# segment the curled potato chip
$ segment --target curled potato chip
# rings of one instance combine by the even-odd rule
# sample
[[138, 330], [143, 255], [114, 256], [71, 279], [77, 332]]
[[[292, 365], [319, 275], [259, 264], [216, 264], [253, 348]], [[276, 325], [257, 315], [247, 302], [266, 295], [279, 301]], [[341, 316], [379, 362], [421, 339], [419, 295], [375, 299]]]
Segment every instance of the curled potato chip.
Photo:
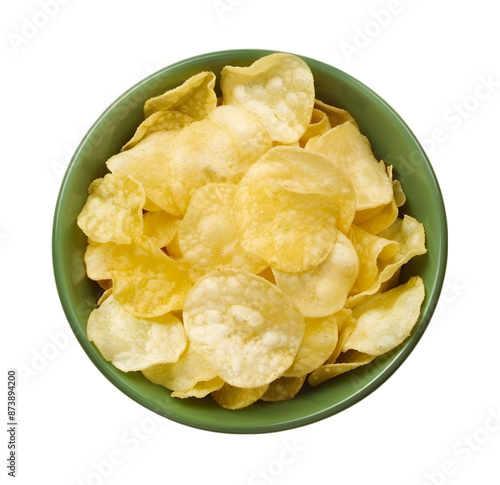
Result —
[[378, 356], [391, 350], [403, 342], [410, 334], [420, 315], [420, 308], [425, 296], [425, 291], [422, 279], [418, 277], [412, 277], [408, 282], [386, 292], [372, 296], [368, 299], [353, 308], [353, 316], [357, 321], [355, 328], [344, 344], [343, 351], [354, 350], [374, 356]]
[[149, 238], [142, 236], [129, 245], [118, 245], [113, 252], [114, 267], [111, 271], [113, 282], [115, 299], [130, 313], [138, 317], [149, 318], [160, 316], [170, 311], [182, 309], [186, 295], [191, 286], [188, 275], [174, 260], [169, 257]]
[[352, 123], [347, 122], [333, 128], [321, 136], [311, 149], [315, 152], [324, 154], [336, 164], [347, 172], [353, 184], [356, 194], [356, 211], [378, 207], [390, 203], [393, 197], [392, 184], [384, 168], [379, 163], [374, 156], [369, 142]]
[[254, 388], [240, 388], [226, 384], [218, 390], [213, 392], [212, 395], [216, 402], [223, 408], [233, 410], [240, 409], [246, 407], [260, 399], [266, 391], [269, 385], [267, 384]]
[[287, 377], [283, 376], [270, 383], [265, 393], [262, 395], [261, 400], [268, 402], [278, 402], [292, 399], [299, 392], [303, 385], [306, 377], [304, 374], [303, 376], [291, 377]]
[[330, 317], [312, 319], [308, 318], [305, 319], [305, 330], [304, 337], [298, 352], [292, 364], [283, 374], [284, 377], [297, 377], [304, 376], [317, 369], [320, 365], [324, 364], [335, 349], [338, 341], [338, 331], [336, 318]]
[[357, 294], [349, 297], [346, 303], [346, 307], [351, 308], [360, 303], [368, 296], [378, 292], [382, 284], [391, 279], [396, 272], [408, 261], [415, 256], [424, 254], [428, 251], [425, 246], [425, 230], [423, 225], [415, 219], [406, 214], [403, 219], [398, 219], [387, 229], [378, 235], [382, 238], [392, 240], [399, 244], [399, 252], [392, 257], [384, 261], [382, 265], [379, 267], [379, 271], [374, 281], [368, 288]]
[[268, 384], [282, 374], [292, 363], [301, 343], [305, 329], [304, 319], [291, 299], [275, 286], [262, 278], [243, 270], [221, 269], [210, 273], [199, 279], [187, 296], [184, 308], [184, 325], [193, 349], [208, 361], [224, 381], [233, 386], [244, 388], [253, 388]]
[[133, 238], [141, 234], [143, 227], [143, 221], [142, 210], [146, 199], [143, 187], [137, 182], [129, 177], [116, 174], [107, 174], [104, 178], [94, 179], [89, 188], [89, 195], [85, 204], [77, 218], [77, 224], [92, 241], [99, 243], [113, 242], [119, 244], [130, 244]]
[[327, 132], [331, 127], [329, 120], [327, 116], [324, 112], [314, 108], [312, 114], [310, 122], [305, 132], [302, 136], [299, 141], [299, 146], [304, 147], [311, 138], [318, 137]]
[[93, 342], [106, 360], [110, 361], [119, 369], [125, 372], [141, 370], [152, 365], [168, 362], [175, 362], [186, 348], [186, 336], [181, 322], [170, 313], [153, 319], [146, 319], [138, 318], [126, 312], [111, 294], [100, 307], [92, 311], [89, 317], [87, 331], [88, 339]]
[[340, 125], [348, 121], [352, 123], [355, 127], [359, 127], [358, 126], [355, 120], [350, 113], [346, 110], [337, 107], [331, 106], [315, 98], [314, 108], [326, 114], [327, 117], [332, 128], [336, 126]]
[[245, 110], [234, 106], [220, 106], [215, 109], [206, 120], [193, 123], [178, 133], [169, 146], [168, 172], [171, 189], [176, 203], [182, 214], [186, 213], [190, 199], [196, 190], [209, 183], [238, 183], [250, 166], [272, 146], [269, 136], [257, 118]]
[[179, 86], [159, 96], [148, 99], [144, 106], [144, 117], [147, 118], [157, 111], [178, 111], [197, 120], [204, 119], [216, 107], [217, 99], [214, 89], [216, 77], [214, 73], [209, 71], [203, 71], [191, 77]]
[[122, 147], [121, 151], [129, 149], [151, 134], [160, 131], [166, 131], [175, 132], [195, 121], [192, 117], [178, 111], [159, 111], [154, 113], [140, 124], [131, 140], [130, 140]]
[[346, 360], [346, 362], [339, 362], [331, 364], [326, 364], [320, 367], [310, 374], [308, 378], [308, 383], [313, 386], [317, 386], [327, 380], [359, 367], [367, 364], [374, 360], [375, 357], [367, 354], [356, 352], [351, 352], [342, 360]]
[[351, 241], [343, 234], [339, 233], [336, 241], [325, 260], [317, 266], [302, 272], [290, 273], [273, 270], [277, 286], [293, 299], [304, 316], [313, 318], [329, 316], [340, 310], [344, 305], [351, 289], [358, 276], [359, 266], [359, 260], [358, 255]]
[[218, 377], [216, 372], [205, 359], [192, 350], [189, 340], [184, 351], [175, 363], [153, 365], [147, 368], [142, 369], [142, 374], [149, 380], [154, 383], [165, 387], [181, 394], [187, 393], [194, 389], [200, 383], [206, 383], [211, 382]]
[[113, 252], [117, 245], [113, 242], [99, 243], [89, 240], [84, 256], [84, 260], [86, 267], [87, 276], [94, 281], [103, 280], [111, 280], [111, 271], [113, 262], [112, 257]]
[[143, 234], [151, 239], [161, 248], [166, 247], [171, 242], [178, 230], [181, 220], [181, 218], [172, 215], [162, 210], [155, 212], [149, 212], [143, 215], [144, 225]]
[[190, 397], [202, 398], [206, 396], [214, 391], [221, 389], [225, 383], [220, 377], [216, 377], [208, 381], [201, 381], [195, 384], [194, 387], [186, 391], [173, 391], [170, 396], [183, 399]]
[[172, 194], [167, 168], [167, 163], [170, 143], [175, 136], [177, 132], [158, 131], [145, 138], [132, 148], [113, 156], [106, 163], [111, 173], [128, 175], [139, 182], [144, 188], [148, 199], [153, 203], [170, 214], [177, 215], [182, 214], [176, 204]]
[[221, 73], [221, 86], [224, 104], [235, 105], [245, 108], [257, 116], [270, 134], [273, 140], [287, 144], [297, 142], [305, 132], [311, 118], [314, 102], [314, 85], [313, 78], [310, 68], [303, 60], [296, 56], [282, 53], [276, 53], [261, 58], [248, 67], [225, 66]]
[[[357, 212], [355, 217], [354, 222], [360, 228], [372, 234], [377, 234], [386, 229], [395, 221], [398, 215], [398, 207], [394, 198], [387, 204], [376, 209], [366, 209], [363, 211]], [[360, 222], [361, 216], [360, 218], [361, 213], [364, 220]], [[371, 216], [371, 211], [377, 211]]]
[[265, 269], [266, 265], [260, 258], [245, 251], [239, 242], [239, 230], [235, 218], [233, 201], [236, 190], [235, 184], [207, 184], [195, 192], [190, 202], [188, 210], [180, 225], [178, 235], [180, 249], [193, 268], [206, 273], [219, 268], [228, 267], [235, 269], [245, 269], [253, 273], [257, 273]]

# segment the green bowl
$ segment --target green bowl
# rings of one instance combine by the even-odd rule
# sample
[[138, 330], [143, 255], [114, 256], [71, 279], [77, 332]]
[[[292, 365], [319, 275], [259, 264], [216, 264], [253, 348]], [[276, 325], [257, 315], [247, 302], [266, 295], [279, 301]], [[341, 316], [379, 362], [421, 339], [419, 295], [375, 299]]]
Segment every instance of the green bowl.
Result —
[[370, 364], [330, 380], [315, 388], [306, 385], [294, 399], [279, 403], [258, 402], [245, 409], [234, 411], [222, 409], [210, 397], [203, 399], [173, 399], [165, 388], [149, 383], [140, 372], [123, 373], [107, 362], [86, 338], [87, 320], [102, 290], [87, 278], [83, 258], [87, 239], [76, 224], [76, 218], [85, 203], [89, 184], [106, 173], [105, 160], [117, 153], [142, 121], [142, 108], [145, 100], [177, 86], [190, 76], [204, 70], [212, 70], [218, 75], [225, 65], [248, 65], [257, 59], [272, 52], [263, 50], [230, 50], [201, 55], [176, 63], [157, 72], [132, 87], [107, 108], [90, 129], [76, 150], [63, 180], [55, 211], [53, 231], [53, 266], [58, 292], [68, 320], [83, 349], [98, 368], [114, 385], [141, 405], [171, 420], [201, 429], [232, 433], [259, 433], [283, 430], [305, 425], [333, 415], [358, 402], [376, 389], [394, 373], [415, 347], [429, 323], [437, 302], [444, 278], [447, 255], [447, 227], [445, 210], [439, 186], [431, 166], [420, 144], [405, 123], [387, 103], [362, 83], [338, 69], [313, 59], [304, 57], [315, 77], [316, 97], [327, 103], [349, 110], [357, 121], [362, 132], [370, 139], [377, 157], [394, 166], [395, 175], [401, 182], [408, 198], [403, 210], [423, 223], [426, 229], [428, 253], [414, 259], [404, 266], [401, 276], [403, 282], [413, 275], [420, 275], [424, 280], [426, 295], [420, 318], [410, 337], [396, 349], [378, 358]]

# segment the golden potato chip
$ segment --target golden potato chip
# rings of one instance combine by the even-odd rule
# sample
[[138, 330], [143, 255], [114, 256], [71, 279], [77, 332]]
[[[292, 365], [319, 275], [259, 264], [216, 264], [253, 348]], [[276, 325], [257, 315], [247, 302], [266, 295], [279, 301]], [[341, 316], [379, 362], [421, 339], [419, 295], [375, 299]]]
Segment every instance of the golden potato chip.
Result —
[[344, 308], [335, 314], [330, 317], [332, 319], [336, 322], [338, 338], [335, 348], [332, 353], [328, 358], [324, 364], [330, 364], [335, 363], [342, 351], [343, 345], [354, 329], [356, 322], [352, 314], [352, 310]]
[[84, 256], [84, 260], [86, 267], [87, 276], [94, 281], [103, 280], [111, 280], [111, 271], [113, 263], [112, 255], [114, 250], [117, 246], [114, 242], [99, 243], [89, 240]]
[[162, 210], [155, 212], [146, 212], [143, 217], [144, 223], [143, 234], [151, 239], [161, 248], [165, 247], [172, 241], [178, 230], [181, 220], [181, 218], [172, 215]]
[[[363, 211], [357, 212], [353, 222], [360, 228], [372, 234], [377, 234], [386, 229], [395, 221], [398, 215], [398, 207], [394, 198], [387, 204], [378, 208], [374, 214], [370, 217], [370, 212], [375, 210], [373, 209], [366, 209]], [[364, 220], [360, 222], [361, 216], [360, 218], [361, 213]]]
[[287, 144], [297, 142], [305, 132], [311, 118], [314, 102], [314, 85], [312, 73], [308, 65], [301, 59], [290, 54], [276, 53], [261, 58], [248, 67], [240, 67], [226, 66], [222, 69], [220, 82], [224, 104], [241, 106], [255, 114], [260, 120], [270, 134], [273, 140]]
[[147, 118], [157, 111], [178, 111], [195, 119], [200, 120], [206, 118], [211, 111], [215, 109], [217, 101], [217, 97], [214, 90], [216, 77], [214, 73], [209, 71], [205, 71], [192, 76], [181, 85], [159, 96], [148, 99], [144, 106], [144, 117]]
[[380, 288], [382, 284], [390, 279], [398, 270], [404, 264], [415, 256], [424, 254], [428, 251], [425, 246], [425, 230], [423, 225], [409, 215], [405, 215], [403, 219], [398, 219], [387, 229], [378, 235], [382, 238], [387, 239], [397, 242], [400, 247], [399, 252], [391, 258], [383, 262], [373, 283], [368, 288], [357, 294], [349, 297], [346, 303], [346, 307], [351, 308], [363, 301], [367, 296], [375, 294]]
[[378, 207], [390, 203], [393, 197], [392, 184], [385, 170], [374, 157], [370, 143], [351, 122], [347, 122], [333, 128], [321, 136], [311, 149], [314, 152], [321, 153], [330, 158], [333, 162], [346, 171], [350, 178], [356, 193], [356, 211]]
[[285, 377], [283, 376], [270, 383], [265, 393], [262, 395], [261, 400], [268, 402], [278, 402], [291, 399], [299, 392], [303, 385], [306, 377], [304, 374], [303, 376], [293, 377]]
[[311, 319], [312, 318], [305, 318], [305, 330], [304, 337], [298, 352], [292, 364], [283, 374], [284, 377], [299, 377], [308, 374], [326, 362], [326, 361], [335, 349], [338, 341], [338, 331], [336, 319], [331, 316], [327, 317]]
[[206, 185], [197, 190], [191, 199], [188, 210], [179, 228], [178, 235], [181, 252], [189, 262], [193, 268], [205, 273], [224, 267], [247, 270], [253, 273], [257, 273], [265, 269], [266, 265], [258, 256], [247, 253], [239, 242], [239, 230], [236, 220], [233, 202], [236, 189], [235, 185], [218, 183]]
[[263, 154], [272, 147], [272, 143], [267, 133], [255, 116], [243, 109], [233, 106], [220, 106], [215, 109], [206, 120], [193, 123], [178, 133], [169, 146], [168, 167], [169, 180], [174, 199], [182, 214], [186, 213], [190, 199], [196, 190], [209, 183], [238, 183], [250, 166]]
[[220, 377], [216, 377], [208, 381], [201, 381], [195, 384], [193, 388], [186, 391], [173, 391], [170, 396], [173, 397], [184, 399], [189, 397], [202, 398], [213, 392], [218, 390], [222, 388], [225, 383]]
[[374, 356], [378, 356], [391, 350], [403, 342], [410, 334], [420, 315], [420, 308], [425, 296], [425, 291], [422, 279], [418, 276], [412, 278], [406, 283], [383, 293], [372, 296], [352, 309], [354, 317], [357, 321], [354, 330], [344, 344], [343, 351], [354, 350]]
[[266, 391], [269, 385], [267, 384], [254, 388], [239, 388], [226, 383], [222, 388], [212, 393], [214, 399], [222, 408], [233, 410], [240, 409], [246, 407], [260, 399]]
[[393, 240], [387, 239], [373, 235], [367, 232], [353, 224], [351, 227], [351, 237], [356, 251], [359, 257], [359, 272], [355, 281], [350, 291], [350, 295], [355, 295], [362, 292], [371, 286], [377, 277], [381, 268], [395, 257], [400, 252], [400, 245]]
[[233, 386], [244, 388], [253, 388], [268, 384], [282, 374], [292, 363], [299, 349], [305, 330], [304, 320], [298, 309], [291, 299], [275, 286], [262, 278], [243, 270], [221, 269], [210, 273], [199, 279], [187, 296], [183, 312], [185, 329], [193, 349], [208, 361], [224, 381]]
[[308, 379], [308, 383], [313, 386], [317, 386], [327, 380], [354, 369], [367, 364], [374, 360], [375, 357], [367, 354], [356, 352], [352, 352], [343, 360], [347, 360], [347, 362], [341, 362], [330, 364], [326, 364], [320, 367], [309, 375]]
[[359, 127], [358, 126], [355, 120], [350, 113], [346, 110], [337, 107], [331, 106], [317, 99], [316, 99], [314, 104], [314, 108], [326, 114], [327, 117], [332, 128], [336, 126], [340, 125], [346, 122], [351, 122], [355, 127]]
[[170, 214], [177, 215], [182, 214], [176, 204], [171, 191], [170, 180], [167, 169], [167, 163], [170, 144], [178, 132], [159, 131], [150, 135], [130, 149], [113, 156], [106, 163], [111, 173], [128, 175], [139, 182], [143, 187], [149, 200]]
[[191, 286], [188, 275], [175, 261], [169, 257], [149, 238], [143, 236], [135, 240], [133, 244], [117, 246], [113, 252], [114, 266], [111, 272], [113, 281], [115, 299], [130, 313], [136, 316], [146, 318], [157, 317], [174, 310], [182, 309], [186, 295]]
[[336, 241], [326, 259], [318, 265], [308, 270], [302, 272], [290, 273], [273, 270], [277, 286], [295, 302], [303, 315], [311, 318], [325, 317], [333, 314], [340, 310], [344, 305], [351, 289], [358, 276], [359, 266], [359, 260], [358, 255], [351, 241], [343, 233], [338, 233]]
[[151, 134], [160, 131], [167, 131], [174, 132], [192, 123], [195, 119], [179, 111], [157, 111], [151, 115], [144, 121], [140, 124], [131, 140], [130, 140], [122, 147], [121, 151], [129, 149]]
[[153, 319], [138, 318], [128, 313], [111, 295], [103, 303], [100, 307], [92, 311], [89, 317], [87, 331], [88, 339], [93, 342], [106, 360], [110, 361], [119, 369], [125, 372], [141, 370], [152, 365], [168, 362], [175, 362], [186, 348], [186, 336], [181, 322], [170, 313]]
[[94, 179], [89, 188], [89, 195], [85, 204], [77, 219], [77, 224], [92, 241], [99, 243], [113, 242], [119, 244], [130, 244], [133, 238], [141, 234], [143, 229], [143, 220], [142, 211], [146, 198], [143, 187], [137, 182], [129, 177], [116, 174], [107, 174], [104, 178]]
[[305, 132], [302, 136], [299, 141], [299, 146], [304, 147], [311, 138], [318, 137], [327, 132], [331, 127], [329, 120], [327, 116], [324, 112], [314, 108], [312, 114], [310, 122]]
[[198, 383], [204, 383], [211, 382], [218, 377], [216, 372], [205, 359], [192, 350], [189, 340], [184, 351], [175, 363], [154, 365], [147, 368], [142, 369], [142, 374], [149, 380], [154, 383], [165, 387], [171, 390], [182, 394], [187, 393], [195, 388]]

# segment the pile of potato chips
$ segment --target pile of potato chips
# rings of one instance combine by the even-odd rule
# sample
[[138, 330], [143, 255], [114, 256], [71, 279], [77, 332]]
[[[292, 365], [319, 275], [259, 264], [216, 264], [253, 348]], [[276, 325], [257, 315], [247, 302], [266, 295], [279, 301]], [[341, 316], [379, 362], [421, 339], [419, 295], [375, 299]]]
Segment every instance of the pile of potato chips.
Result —
[[88, 336], [105, 358], [124, 372], [141, 371], [148, 380], [168, 388], [176, 398], [212, 396], [223, 408], [238, 409], [257, 401], [280, 401], [292, 398], [307, 380], [312, 386], [367, 363], [405, 341], [417, 321], [425, 290], [420, 276], [397, 287], [400, 267], [413, 257], [426, 253], [424, 226], [409, 215], [397, 216], [406, 199], [401, 184], [392, 178], [392, 167], [376, 160], [369, 142], [348, 112], [315, 99], [314, 79], [308, 64], [294, 55], [277, 53], [259, 59], [249, 67], [225, 66], [220, 78], [221, 98], [214, 91], [216, 75], [205, 71], [186, 80], [182, 85], [144, 103], [145, 120], [121, 152], [106, 161], [110, 173], [90, 184], [89, 196], [76, 222], [89, 239], [85, 257], [88, 276], [106, 289], [88, 320]]

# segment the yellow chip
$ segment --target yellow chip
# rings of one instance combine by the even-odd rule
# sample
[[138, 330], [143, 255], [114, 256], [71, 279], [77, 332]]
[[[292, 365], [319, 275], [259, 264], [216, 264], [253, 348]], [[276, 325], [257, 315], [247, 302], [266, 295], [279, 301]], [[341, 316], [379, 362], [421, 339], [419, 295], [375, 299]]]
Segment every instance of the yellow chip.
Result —
[[171, 314], [164, 315], [153, 319], [138, 318], [126, 312], [111, 294], [100, 307], [92, 311], [89, 317], [87, 331], [88, 339], [93, 342], [106, 360], [110, 361], [119, 369], [125, 372], [141, 370], [152, 365], [169, 362], [175, 362], [186, 348], [186, 336], [181, 322]]
[[204, 119], [216, 107], [217, 99], [214, 89], [216, 77], [213, 72], [205, 71], [192, 76], [181, 85], [174, 89], [170, 90], [159, 96], [147, 100], [144, 106], [144, 117], [147, 118], [157, 111], [178, 111], [197, 120]]
[[425, 296], [425, 290], [421, 277], [412, 277], [408, 282], [384, 293], [378, 294], [371, 297], [353, 308], [353, 315], [357, 322], [354, 330], [344, 344], [343, 351], [354, 350], [374, 356], [380, 355], [393, 349], [403, 342], [410, 334], [420, 315], [420, 308]]
[[314, 108], [326, 114], [332, 128], [336, 126], [340, 125], [346, 122], [351, 122], [355, 127], [359, 127], [358, 126], [355, 120], [350, 113], [346, 110], [337, 107], [331, 106], [317, 99], [316, 99], [314, 104]]
[[143, 375], [149, 380], [154, 383], [165, 387], [171, 390], [182, 394], [187, 393], [195, 388], [200, 383], [206, 383], [211, 382], [218, 377], [216, 372], [205, 359], [192, 350], [189, 340], [187, 346], [176, 362], [169, 364], [160, 364], [149, 367], [142, 370]]
[[357, 202], [356, 207], [357, 211], [378, 207], [390, 203], [393, 197], [392, 184], [384, 168], [379, 163], [374, 156], [369, 142], [352, 123], [347, 122], [333, 128], [323, 135], [319, 139], [312, 148], [313, 152], [321, 153], [327, 156], [336, 164], [347, 172], [355, 189]]
[[144, 223], [143, 234], [151, 239], [161, 248], [165, 247], [172, 241], [178, 230], [181, 220], [181, 218], [172, 215], [162, 210], [155, 212], [147, 212], [143, 217]]
[[328, 358], [324, 364], [330, 364], [335, 363], [342, 351], [343, 345], [354, 329], [356, 321], [352, 315], [352, 310], [344, 308], [331, 317], [330, 318], [336, 321], [338, 338], [335, 348], [332, 353]]
[[305, 332], [303, 340], [298, 352], [291, 366], [283, 374], [284, 377], [299, 377], [308, 374], [316, 369], [321, 365], [325, 363], [336, 347], [338, 339], [338, 333], [337, 322], [335, 318], [331, 316], [329, 317], [312, 319], [308, 318], [305, 319]]
[[260, 258], [245, 251], [239, 242], [239, 229], [236, 222], [233, 201], [236, 190], [235, 184], [206, 184], [195, 192], [190, 202], [188, 210], [180, 225], [178, 233], [180, 250], [192, 267], [202, 272], [206, 273], [219, 268], [228, 267], [235, 269], [244, 269], [257, 274], [267, 266]]
[[304, 374], [303, 376], [293, 377], [281, 377], [270, 383], [268, 388], [261, 398], [261, 400], [268, 402], [278, 402], [292, 399], [299, 392], [303, 385], [306, 377]]
[[186, 295], [191, 286], [188, 275], [174, 260], [169, 257], [148, 238], [143, 236], [130, 245], [121, 245], [116, 247], [113, 253], [114, 267], [111, 272], [113, 281], [115, 299], [130, 313], [136, 316], [146, 318], [156, 317], [174, 310], [182, 309]]
[[186, 391], [175, 391], [171, 393], [171, 397], [174, 397], [184, 399], [189, 397], [202, 398], [206, 396], [214, 391], [221, 389], [225, 383], [220, 377], [216, 377], [208, 381], [201, 381], [196, 383], [194, 387]]
[[318, 265], [306, 271], [294, 273], [290, 273], [273, 270], [277, 286], [293, 299], [304, 316], [314, 318], [330, 316], [342, 309], [347, 299], [349, 292], [358, 276], [359, 266], [359, 260], [358, 255], [351, 241], [343, 234], [339, 233], [336, 241], [326, 259]]
[[[387, 204], [376, 209], [366, 209], [356, 213], [354, 223], [360, 228], [372, 234], [377, 234], [386, 229], [394, 223], [398, 215], [398, 207], [394, 198]], [[362, 221], [359, 219], [365, 219]]]
[[331, 125], [327, 116], [324, 112], [314, 108], [312, 114], [310, 122], [305, 132], [302, 136], [299, 141], [300, 146], [304, 147], [311, 138], [318, 137], [325, 133], [330, 129], [331, 129]]
[[406, 196], [403, 189], [400, 181], [398, 180], [394, 180], [393, 183], [393, 189], [394, 197], [397, 207], [400, 207], [404, 205], [406, 201]]
[[305, 132], [311, 118], [314, 102], [314, 82], [310, 68], [303, 60], [290, 54], [276, 53], [261, 58], [248, 67], [241, 67], [225, 66], [221, 73], [221, 86], [224, 104], [235, 105], [243, 107], [255, 114], [262, 122], [274, 141], [289, 144], [297, 142]]
[[168, 171], [171, 189], [176, 203], [182, 214], [186, 213], [190, 199], [196, 190], [209, 183], [238, 183], [252, 164], [272, 146], [269, 136], [257, 118], [245, 110], [234, 106], [221, 106], [216, 108], [206, 120], [196, 122], [183, 129], [172, 141], [169, 148]]
[[260, 399], [266, 391], [268, 387], [268, 384], [253, 388], [239, 388], [226, 383], [222, 388], [212, 393], [212, 395], [216, 402], [223, 408], [233, 410], [240, 409], [246, 407]]
[[394, 241], [399, 244], [399, 252], [391, 258], [383, 262], [375, 279], [369, 287], [361, 292], [348, 298], [346, 307], [351, 308], [363, 301], [367, 296], [372, 295], [379, 291], [382, 284], [391, 279], [396, 272], [414, 256], [426, 254], [427, 250], [425, 246], [425, 231], [424, 226], [411, 216], [405, 215], [403, 219], [398, 219], [387, 229], [378, 235], [382, 238]]
[[129, 149], [136, 145], [140, 141], [153, 133], [160, 131], [165, 131], [174, 132], [192, 123], [195, 119], [181, 112], [175, 111], [157, 111], [140, 124], [131, 140], [130, 140], [122, 147], [121, 151]]
[[94, 180], [89, 187], [89, 195], [85, 204], [77, 219], [77, 224], [92, 241], [99, 243], [113, 242], [119, 244], [130, 244], [133, 238], [142, 234], [143, 222], [142, 210], [146, 200], [144, 189], [139, 183], [127, 176], [108, 174], [103, 178]]
[[109, 170], [115, 174], [121, 174], [128, 175], [139, 182], [143, 187], [149, 200], [170, 214], [177, 215], [182, 214], [176, 204], [171, 191], [167, 167], [167, 162], [170, 144], [178, 132], [170, 132], [160, 131], [152, 134], [138, 143], [132, 148], [111, 157], [106, 163]]
[[304, 320], [294, 302], [275, 286], [262, 278], [243, 270], [222, 269], [211, 273], [199, 279], [187, 296], [183, 312], [185, 329], [193, 349], [208, 361], [224, 381], [233, 386], [244, 388], [253, 388], [268, 384], [281, 375], [292, 363], [301, 344], [305, 329]]
[[86, 267], [87, 276], [94, 281], [103, 280], [111, 280], [111, 271], [113, 263], [112, 255], [114, 250], [117, 246], [114, 242], [98, 243], [89, 240], [84, 256], [84, 259]]

